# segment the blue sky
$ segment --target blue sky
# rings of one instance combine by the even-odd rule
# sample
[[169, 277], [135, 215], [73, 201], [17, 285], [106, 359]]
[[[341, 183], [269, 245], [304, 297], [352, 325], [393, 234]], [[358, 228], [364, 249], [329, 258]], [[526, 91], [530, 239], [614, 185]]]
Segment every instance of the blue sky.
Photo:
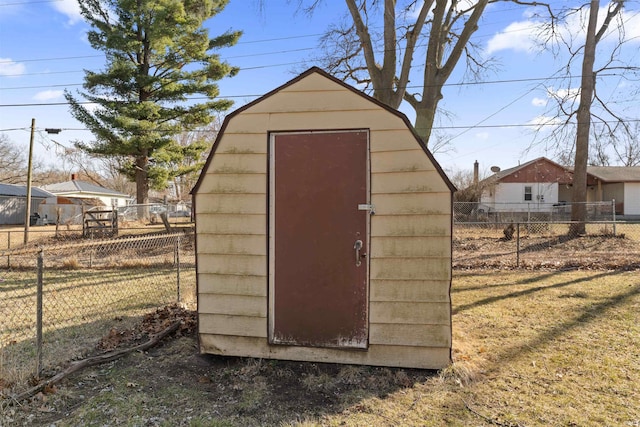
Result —
[[[526, 152], [534, 137], [530, 124], [543, 121], [550, 108], [549, 99], [556, 89], [550, 77], [560, 68], [563, 59], [554, 59], [550, 52], [540, 52], [534, 49], [531, 10], [510, 4], [488, 8], [474, 39], [484, 50], [498, 60], [498, 70], [486, 75], [483, 84], [464, 84], [463, 67], [459, 67], [446, 88], [441, 106], [451, 117], [440, 121], [441, 132], [451, 139], [452, 151], [434, 154], [446, 171], [471, 169], [474, 161], [479, 161], [482, 172], [488, 174], [492, 165], [507, 168], [543, 155], [553, 157], [553, 144], [541, 144]], [[73, 140], [91, 141], [92, 137], [70, 114], [62, 95], [65, 89], [76, 91], [82, 87], [83, 69], [100, 70], [104, 64], [103, 56], [88, 45], [85, 35], [87, 27], [80, 17], [74, 0], [0, 0], [0, 131], [16, 144], [28, 148], [30, 120], [36, 118], [36, 156], [45, 162], [59, 162], [63, 154], [60, 146], [70, 146]], [[237, 76], [220, 82], [221, 96], [233, 99], [237, 108], [293, 78], [309, 61], [317, 47], [319, 37], [331, 22], [343, 16], [346, 10], [343, 1], [329, 0], [311, 17], [295, 11], [295, 3], [284, 0], [266, 1], [262, 11], [257, 0], [232, 0], [223, 12], [206, 23], [212, 37], [229, 29], [242, 30], [244, 34], [237, 46], [220, 51], [222, 58], [242, 69]], [[620, 76], [612, 75], [602, 89], [610, 98], [619, 100], [625, 116], [636, 119], [640, 117], [639, 97]], [[629, 0], [623, 19], [626, 25], [626, 37], [630, 39], [621, 55], [631, 63], [639, 65], [638, 48], [640, 44], [640, 3]], [[581, 40], [580, 21], [576, 20], [563, 30]], [[44, 128], [63, 128], [59, 135], [47, 135]], [[400, 109], [413, 120], [411, 110], [403, 105]], [[574, 2], [562, 1], [553, 4], [568, 4]]]

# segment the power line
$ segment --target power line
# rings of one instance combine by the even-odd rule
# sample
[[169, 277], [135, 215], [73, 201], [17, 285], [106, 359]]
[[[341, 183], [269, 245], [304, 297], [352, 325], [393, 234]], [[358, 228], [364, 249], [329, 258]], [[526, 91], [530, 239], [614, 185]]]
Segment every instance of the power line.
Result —
[[35, 4], [44, 3], [51, 3], [65, 1], [63, 0], [36, 0], [34, 1], [17, 2], [11, 3], [4, 3], [0, 4], [0, 6], [4, 6], [23, 5]]
[[[454, 83], [445, 83], [442, 87], [452, 87], [473, 86], [497, 84], [522, 83], [531, 82], [541, 82], [553, 80], [579, 79], [581, 76], [549, 76], [545, 77], [536, 77], [513, 79], [507, 79], [483, 81], [462, 82]], [[34, 89], [77, 86], [82, 86], [82, 83], [70, 83], [66, 84], [48, 85], [32, 86], [10, 87], [0, 87], [0, 91], [5, 90], [15, 90]], [[291, 65], [300, 64], [297, 62], [291, 63], [277, 64], [243, 68], [239, 70], [250, 70], [268, 67]], [[597, 75], [601, 77], [622, 77], [622, 74], [612, 73], [603, 73]], [[241, 97], [262, 96], [260, 95], [230, 95], [228, 96], [221, 96], [221, 98], [236, 98]], [[417, 89], [423, 87], [422, 85], [409, 85], [405, 89]], [[33, 104], [13, 104], [10, 106], [33, 106]], [[203, 97], [192, 98], [195, 99], [207, 99]], [[38, 104], [38, 106], [43, 106], [48, 104]], [[7, 105], [0, 104], [0, 108]]]
[[[34, 62], [54, 61], [63, 60], [81, 59], [102, 57], [105, 55], [84, 55], [80, 56], [57, 57], [47, 58], [35, 58], [15, 60], [0, 60], [0, 63], [11, 63]], [[236, 45], [261, 43], [315, 37], [323, 36], [326, 33], [315, 33], [311, 34], [295, 35], [283, 37], [243, 41], [241, 40], [236, 43]], [[302, 48], [287, 50], [254, 54], [241, 55], [225, 57], [225, 59], [234, 59], [248, 57], [277, 54], [311, 50], [316, 49], [313, 47]], [[14, 4], [20, 4], [43, 3], [62, 1], [64, 0], [43, 0], [41, 1], [19, 3], [11, 3]], [[513, 33], [527, 31], [528, 27], [515, 30], [503, 31], [501, 34]], [[491, 34], [483, 35], [481, 34], [476, 34], [475, 37], [484, 38], [494, 36]], [[492, 13], [505, 12], [509, 10], [515, 10], [515, 8], [505, 10], [485, 12], [485, 14]], [[497, 23], [510, 21], [498, 21], [489, 23], [483, 25], [495, 25]], [[428, 44], [420, 44], [415, 47], [426, 47]], [[375, 25], [369, 28], [376, 28]], [[376, 53], [383, 53], [383, 50]], [[32, 75], [30, 74], [19, 74], [22, 75]], [[5, 75], [8, 76], [16, 76], [14, 75]], [[7, 4], [0, 4], [0, 5], [9, 5]]]
[[[534, 128], [543, 127], [576, 126], [577, 124], [573, 122], [561, 123], [536, 123], [514, 124], [477, 125], [479, 124], [471, 125], [441, 126], [435, 126], [431, 129], [438, 130], [460, 130], [483, 129], [497, 129], [520, 128]], [[19, 131], [27, 131], [31, 128], [9, 128], [5, 129], [0, 129], [0, 132]], [[60, 128], [61, 131], [91, 131], [87, 128]], [[640, 119], [627, 119], [626, 122], [631, 123], [640, 122]], [[603, 121], [597, 123], [611, 124], [618, 123], [618, 121]], [[191, 132], [209, 132], [209, 130], [203, 129], [196, 129]], [[146, 132], [158, 132], [158, 130], [149, 130]], [[39, 131], [44, 131], [44, 129], [35, 129]]]
[[68, 83], [68, 84], [46, 85], [32, 86], [10, 87], [0, 87], [0, 90], [17, 90], [32, 89], [51, 88], [62, 87], [77, 86], [81, 86], [84, 84], [80, 83]]
[[57, 57], [47, 58], [43, 58], [21, 59], [20, 60], [4, 59], [0, 60], [0, 64], [9, 63], [35, 62], [52, 61], [64, 60], [79, 59], [83, 59], [97, 57], [102, 57], [105, 55], [84, 55], [80, 56]]

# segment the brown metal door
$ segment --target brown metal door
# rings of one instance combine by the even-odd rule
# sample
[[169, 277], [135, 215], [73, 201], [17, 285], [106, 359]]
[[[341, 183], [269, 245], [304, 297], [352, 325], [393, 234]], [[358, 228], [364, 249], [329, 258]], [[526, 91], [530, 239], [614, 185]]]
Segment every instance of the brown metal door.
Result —
[[359, 205], [369, 204], [368, 189], [368, 131], [345, 131], [339, 132], [272, 134], [270, 152], [270, 294], [269, 337], [272, 344], [327, 347], [368, 348], [368, 299], [367, 288], [368, 266], [368, 212]]

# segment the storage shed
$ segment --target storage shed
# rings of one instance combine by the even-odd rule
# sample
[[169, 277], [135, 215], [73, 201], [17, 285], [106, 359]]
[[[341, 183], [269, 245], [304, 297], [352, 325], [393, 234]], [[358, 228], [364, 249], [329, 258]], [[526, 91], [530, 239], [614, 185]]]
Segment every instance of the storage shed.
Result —
[[437, 369], [451, 362], [451, 260], [452, 194], [455, 189], [404, 115], [314, 67], [278, 88], [227, 116], [193, 192], [196, 227], [199, 344], [201, 352], [222, 355], [322, 362]]
[[[26, 213], [27, 187], [22, 185], [6, 184], [0, 183], [0, 225], [25, 225]], [[40, 204], [47, 198], [54, 195], [37, 187], [31, 187], [31, 196], [30, 215], [37, 214]]]

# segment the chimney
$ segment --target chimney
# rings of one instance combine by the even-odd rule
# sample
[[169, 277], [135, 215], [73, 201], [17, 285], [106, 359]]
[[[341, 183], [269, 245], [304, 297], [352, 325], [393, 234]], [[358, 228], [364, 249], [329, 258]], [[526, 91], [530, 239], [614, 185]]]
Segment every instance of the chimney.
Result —
[[474, 162], [473, 177], [473, 183], [477, 185], [479, 181], [479, 164], [477, 160]]
[[73, 173], [71, 175], [71, 180], [74, 181], [77, 179], [77, 174]]

